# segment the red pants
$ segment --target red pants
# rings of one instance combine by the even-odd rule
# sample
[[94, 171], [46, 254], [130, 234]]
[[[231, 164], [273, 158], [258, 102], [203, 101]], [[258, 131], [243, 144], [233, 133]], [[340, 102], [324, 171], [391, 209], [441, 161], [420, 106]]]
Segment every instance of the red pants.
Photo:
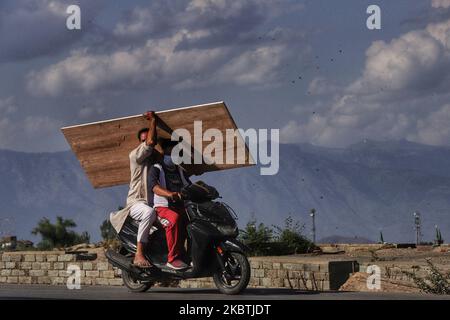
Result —
[[176, 259], [180, 259], [184, 254], [184, 243], [186, 239], [186, 227], [185, 208], [178, 208], [156, 207], [156, 210], [159, 222], [161, 223], [164, 228], [166, 232], [166, 237], [168, 249], [168, 262], [172, 262]]

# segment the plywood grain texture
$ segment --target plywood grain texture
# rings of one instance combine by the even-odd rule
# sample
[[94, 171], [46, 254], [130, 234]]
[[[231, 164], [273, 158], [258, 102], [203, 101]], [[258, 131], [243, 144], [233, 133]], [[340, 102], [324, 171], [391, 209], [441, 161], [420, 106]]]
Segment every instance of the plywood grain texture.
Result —
[[[127, 117], [66, 127], [61, 129], [65, 137], [76, 156], [94, 188], [100, 188], [128, 184], [130, 179], [129, 160], [129, 153], [138, 145], [137, 132], [144, 127], [148, 127], [148, 121], [141, 115]], [[238, 129], [224, 102], [215, 102], [207, 104], [155, 112], [158, 118], [157, 125], [157, 136], [170, 138], [172, 131], [181, 128], [188, 129], [194, 141], [194, 121], [201, 120], [203, 132], [210, 128], [215, 128], [221, 131], [225, 140], [226, 134], [226, 129]], [[254, 165], [254, 161], [241, 135], [236, 134], [234, 146], [224, 143], [223, 152], [225, 156], [227, 146], [234, 149], [234, 158], [233, 163], [221, 164], [201, 164], [201, 170], [205, 172]], [[193, 148], [196, 144], [192, 141], [193, 156], [196, 152], [204, 152]], [[188, 165], [183, 166], [190, 172], [193, 167]], [[203, 142], [202, 150], [211, 142]], [[245, 157], [238, 159], [239, 154]]]

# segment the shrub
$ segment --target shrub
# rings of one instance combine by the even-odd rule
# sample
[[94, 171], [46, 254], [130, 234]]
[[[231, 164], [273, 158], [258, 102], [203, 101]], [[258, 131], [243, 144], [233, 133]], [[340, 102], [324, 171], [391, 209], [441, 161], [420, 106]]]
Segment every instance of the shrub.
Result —
[[302, 234], [305, 225], [301, 225], [299, 221], [294, 221], [292, 217], [288, 216], [285, 221], [284, 227], [274, 226], [276, 230], [276, 240], [283, 245], [284, 251], [287, 254], [292, 254], [305, 253], [309, 252], [314, 248], [314, 244]]
[[256, 219], [249, 222], [244, 230], [240, 230], [240, 240], [251, 249], [249, 255], [254, 256], [287, 255], [310, 252], [314, 245], [312, 242], [302, 235], [303, 226], [298, 222], [294, 221], [290, 216], [285, 220], [284, 227], [274, 226], [271, 228], [266, 226], [262, 223], [257, 224]]
[[415, 283], [422, 292], [435, 294], [446, 295], [450, 295], [450, 273], [445, 274], [438, 270], [431, 261], [427, 258], [427, 263], [430, 269], [428, 275], [424, 279], [418, 277], [413, 273], [404, 271], [403, 273], [409, 276]]
[[250, 249], [250, 255], [257, 256], [270, 254], [270, 243], [272, 239], [273, 235], [273, 230], [262, 223], [261, 222], [258, 226], [256, 220], [252, 220], [247, 223], [245, 230], [240, 230], [240, 238], [243, 243], [247, 245]]
[[74, 221], [70, 219], [63, 219], [62, 217], [58, 216], [55, 224], [52, 224], [48, 218], [44, 218], [39, 221], [37, 226], [32, 230], [32, 234], [39, 234], [42, 238], [42, 242], [38, 243], [37, 248], [41, 250], [49, 250], [55, 248], [72, 246], [73, 245], [83, 243], [90, 243], [90, 237], [88, 233], [84, 232], [80, 234], [68, 229], [77, 227]]
[[110, 219], [107, 219], [103, 221], [100, 227], [101, 235], [104, 241], [107, 241], [112, 240], [116, 238], [116, 233], [112, 225], [109, 220]]

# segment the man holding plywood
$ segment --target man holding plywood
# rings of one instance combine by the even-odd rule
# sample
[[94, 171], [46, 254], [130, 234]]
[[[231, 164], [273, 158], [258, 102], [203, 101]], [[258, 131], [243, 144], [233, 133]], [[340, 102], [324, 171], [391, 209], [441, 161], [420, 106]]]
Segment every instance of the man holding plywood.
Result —
[[139, 226], [137, 238], [137, 249], [133, 264], [137, 266], [143, 268], [151, 267], [151, 263], [144, 257], [144, 248], [148, 240], [150, 229], [156, 218], [156, 213], [153, 208], [148, 205], [147, 192], [147, 171], [152, 163], [152, 156], [156, 142], [156, 120], [154, 112], [147, 112], [143, 115], [149, 122], [149, 128], [143, 128], [138, 133], [138, 138], [141, 144], [129, 153], [131, 175], [130, 186], [127, 198], [127, 204], [125, 208], [119, 211], [111, 213], [110, 220], [115, 230], [119, 233], [128, 215], [139, 222]]
[[[180, 141], [178, 133], [181, 129], [187, 136], [182, 135], [182, 143], [193, 157], [195, 162], [182, 163], [182, 167], [189, 173], [196, 175], [207, 172], [255, 165], [255, 163], [227, 107], [223, 101], [219, 101], [200, 105], [177, 108], [160, 111], [155, 115], [149, 112], [144, 116], [138, 115], [70, 126], [61, 129], [91, 183], [94, 188], [100, 188], [116, 186], [126, 184], [130, 185], [126, 208], [122, 210], [111, 214], [111, 222], [117, 233], [121, 230], [126, 218], [130, 215], [136, 219], [142, 221], [142, 211], [146, 222], [142, 224], [141, 239], [136, 256], [135, 263], [146, 266], [151, 264], [141, 254], [148, 235], [147, 228], [151, 225], [154, 218], [154, 211], [148, 206], [147, 183], [147, 172], [153, 162], [153, 156], [157, 154], [154, 148], [156, 137]], [[227, 155], [226, 161], [216, 162], [203, 161], [203, 155], [210, 147], [202, 141], [218, 144], [216, 154]], [[221, 138], [222, 143], [211, 142], [211, 137], [205, 134], [212, 130], [224, 137], [231, 137], [230, 143]], [[140, 145], [136, 147], [136, 130], [144, 126], [150, 128], [140, 133], [139, 137]], [[201, 163], [196, 163], [194, 158], [199, 155], [201, 156]], [[207, 152], [205, 158], [211, 158], [212, 152]], [[229, 160], [228, 154], [232, 155]]]

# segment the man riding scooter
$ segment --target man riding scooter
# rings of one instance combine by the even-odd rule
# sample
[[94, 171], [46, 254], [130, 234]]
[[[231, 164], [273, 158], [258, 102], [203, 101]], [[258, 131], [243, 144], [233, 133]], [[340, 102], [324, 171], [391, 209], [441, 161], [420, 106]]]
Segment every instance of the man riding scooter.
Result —
[[[171, 151], [175, 143], [167, 139], [160, 139], [154, 150], [154, 154], [159, 156], [158, 162], [150, 167], [148, 179], [148, 204], [155, 207], [159, 222], [165, 230], [159, 229], [152, 233], [144, 255], [155, 267], [148, 269], [138, 268], [132, 263], [136, 250], [135, 245], [139, 227], [134, 219], [127, 218], [121, 232], [117, 235], [121, 244], [120, 248], [107, 250], [105, 254], [110, 263], [122, 270], [122, 279], [127, 288], [133, 292], [144, 292], [160, 281], [212, 277], [217, 288], [224, 294], [237, 294], [246, 288], [249, 282], [251, 272], [249, 263], [245, 253], [245, 247], [237, 240], [238, 232], [235, 213], [227, 204], [215, 200], [221, 197], [216, 189], [200, 181], [191, 184], [183, 168], [173, 164], [170, 158]], [[187, 247], [188, 255], [184, 247], [186, 235], [188, 235]]]
[[151, 227], [156, 219], [156, 214], [153, 208], [147, 202], [147, 174], [155, 156], [154, 149], [156, 142], [156, 114], [152, 111], [144, 113], [144, 117], [149, 121], [149, 127], [139, 130], [137, 137], [139, 141], [139, 145], [129, 153], [131, 180], [125, 208], [116, 212], [111, 213], [110, 220], [112, 225], [119, 234], [125, 221], [128, 216], [139, 222], [139, 228], [137, 238], [137, 250], [133, 262], [137, 267], [144, 268], [149, 268], [153, 265], [144, 257], [144, 249], [147, 243]]
[[158, 139], [158, 143], [155, 149], [163, 155], [159, 162], [154, 164], [149, 170], [148, 179], [148, 201], [149, 205], [155, 208], [159, 221], [165, 230], [168, 249], [168, 260], [166, 266], [174, 270], [182, 270], [190, 267], [182, 260], [186, 257], [184, 246], [186, 238], [186, 215], [184, 205], [180, 193], [182, 188], [191, 184], [190, 180], [186, 175], [184, 169], [172, 162], [171, 153], [174, 146], [178, 143], [169, 139]]

